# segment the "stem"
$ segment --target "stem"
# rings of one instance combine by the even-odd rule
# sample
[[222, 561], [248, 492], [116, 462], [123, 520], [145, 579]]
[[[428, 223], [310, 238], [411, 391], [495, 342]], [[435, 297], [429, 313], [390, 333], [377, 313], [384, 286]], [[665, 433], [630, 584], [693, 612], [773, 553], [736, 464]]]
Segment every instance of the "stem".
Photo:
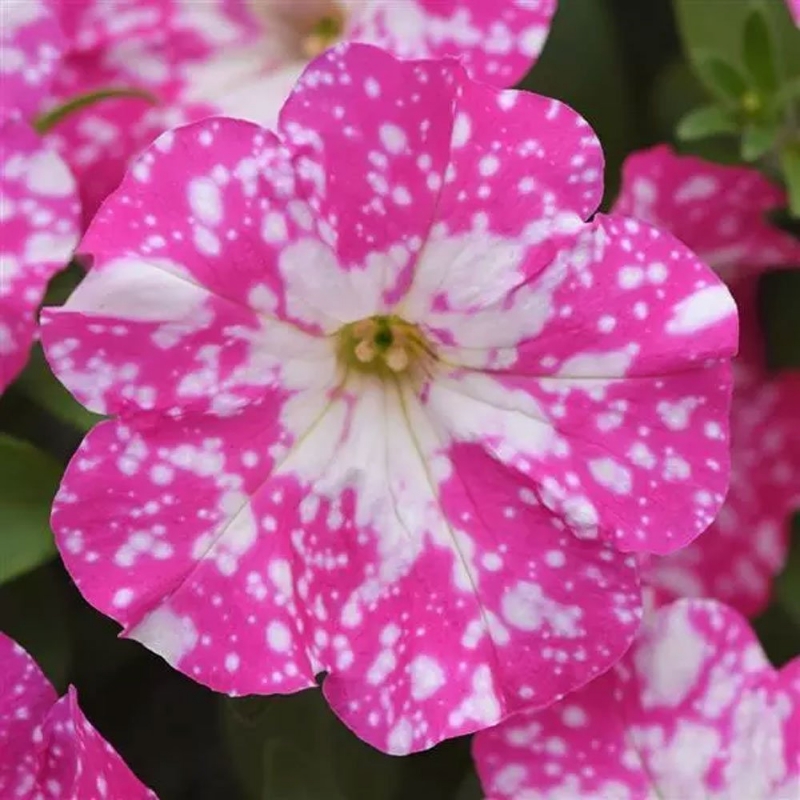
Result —
[[158, 97], [147, 90], [131, 88], [110, 88], [87, 93], [76, 97], [38, 116], [33, 123], [34, 129], [40, 134], [47, 133], [68, 116], [77, 111], [107, 99], [132, 98], [144, 100], [152, 105], [157, 105], [159, 101]]

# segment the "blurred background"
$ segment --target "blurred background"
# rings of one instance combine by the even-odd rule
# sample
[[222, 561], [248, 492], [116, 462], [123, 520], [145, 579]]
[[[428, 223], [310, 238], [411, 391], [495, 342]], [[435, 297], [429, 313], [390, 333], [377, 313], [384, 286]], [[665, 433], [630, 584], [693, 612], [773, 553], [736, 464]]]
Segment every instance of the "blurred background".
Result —
[[[17, 640], [37, 659], [60, 691], [70, 683], [76, 684], [85, 714], [128, 762], [134, 772], [164, 800], [258, 799], [271, 800], [427, 800], [475, 800], [482, 796], [471, 766], [468, 739], [449, 741], [427, 753], [399, 759], [381, 755], [357, 740], [331, 715], [316, 689], [291, 697], [229, 699], [218, 696], [175, 671], [138, 644], [117, 639], [117, 626], [92, 610], [80, 597], [56, 558], [25, 574], [7, 563], [0, 572], [0, 628]], [[544, 54], [521, 86], [566, 101], [590, 121], [600, 136], [607, 156], [606, 207], [614, 200], [622, 159], [633, 150], [672, 139], [677, 121], [707, 98], [684, 58], [670, 0], [562, 0]], [[0, 399], [0, 431], [31, 442], [47, 454], [20, 467], [10, 452], [0, 460], [0, 515], [13, 524], [15, 514], [24, 515], [26, 524], [48, 525], [45, 510], [64, 466], [92, 419], [54, 383], [37, 351], [22, 378]], [[800, 280], [789, 271], [767, 277], [761, 296], [771, 365], [776, 368], [800, 368]], [[800, 569], [796, 541], [788, 569], [778, 580], [775, 602], [755, 623], [771, 659], [778, 665], [800, 652]], [[693, 150], [723, 161], [730, 155], [729, 142], [706, 139]], [[50, 287], [50, 302], [62, 300], [69, 279], [59, 276]], [[735, 5], [737, 0], [719, 0], [722, 6]]]

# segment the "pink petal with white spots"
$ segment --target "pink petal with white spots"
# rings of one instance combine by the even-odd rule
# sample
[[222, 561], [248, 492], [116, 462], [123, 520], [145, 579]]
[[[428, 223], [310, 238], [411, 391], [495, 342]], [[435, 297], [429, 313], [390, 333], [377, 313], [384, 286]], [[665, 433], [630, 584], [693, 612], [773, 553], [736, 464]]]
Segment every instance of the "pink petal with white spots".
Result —
[[[656, 603], [682, 596], [712, 596], [749, 615], [759, 612], [769, 600], [773, 577], [782, 569], [788, 548], [789, 515], [800, 499], [800, 460], [797, 456], [796, 415], [800, 397], [800, 384], [790, 376], [769, 377], [764, 358], [764, 346], [757, 316], [757, 275], [770, 267], [800, 264], [800, 242], [767, 223], [766, 213], [785, 205], [785, 193], [751, 169], [716, 165], [693, 157], [677, 156], [666, 145], [631, 156], [625, 164], [623, 186], [614, 210], [634, 214], [675, 234], [731, 282], [741, 319], [740, 353], [734, 364], [734, 393], [731, 420], [731, 485], [727, 500], [713, 526], [690, 546], [666, 558], [649, 561], [647, 582], [654, 588]], [[709, 499], [705, 487], [698, 492], [698, 500]], [[711, 425], [707, 433], [714, 437], [718, 431]]]
[[[197, 68], [186, 72], [186, 83], [179, 100], [188, 118], [194, 118], [191, 104], [208, 105], [225, 114], [250, 120], [271, 128], [275, 126], [279, 111], [312, 54], [338, 42], [358, 42], [376, 45], [399, 58], [425, 58], [458, 57], [472, 77], [498, 87], [508, 86], [522, 78], [542, 50], [556, 6], [556, 0], [535, 0], [523, 4], [509, 0], [487, 3], [482, 0], [365, 0], [308, 0], [300, 5], [290, 0], [243, 2], [209, 4], [220, 18], [235, 19], [243, 35], [233, 58], [230, 49], [219, 50]], [[332, 27], [334, 31], [318, 40], [318, 27]]]
[[174, 0], [74, 0], [60, 9], [69, 40], [69, 47], [53, 88], [59, 102], [68, 102], [72, 97], [110, 88], [139, 89], [150, 93], [159, 102], [155, 109], [149, 100], [133, 97], [106, 99], [67, 116], [51, 133], [51, 138], [78, 178], [87, 224], [105, 196], [117, 186], [131, 158], [165, 129], [213, 111], [212, 105], [175, 106], [190, 76], [198, 73], [213, 53], [225, 51], [228, 62], [251, 37], [236, 15], [227, 12], [228, 2], [185, 3]]
[[17, 115], [0, 116], [0, 135], [4, 144], [3, 163], [0, 173], [0, 199], [3, 213], [0, 219], [0, 393], [8, 386], [25, 364], [36, 330], [35, 316], [50, 277], [68, 264], [79, 237], [79, 211], [74, 180], [65, 164]]
[[[166, 134], [142, 155], [94, 221], [80, 249], [94, 256], [93, 270], [64, 307], [44, 312], [43, 340], [52, 368], [73, 394], [96, 411], [119, 415], [90, 433], [66, 471], [52, 520], [65, 563], [87, 599], [181, 671], [228, 693], [293, 692], [328, 672], [323, 689], [335, 710], [362, 738], [391, 753], [405, 753], [486, 726], [525, 706], [544, 706], [605, 670], [629, 645], [641, 612], [635, 559], [616, 548], [661, 552], [676, 547], [705, 523], [689, 486], [725, 492], [725, 447], [696, 435], [707, 420], [726, 428], [729, 357], [737, 329], [732, 302], [716, 280], [679, 243], [640, 224], [606, 218], [583, 224], [601, 193], [598, 176], [580, 177], [602, 158], [594, 136], [572, 110], [542, 98], [475, 87], [455, 62], [402, 62], [358, 44], [329, 52], [312, 65], [282, 115], [281, 138], [243, 121], [213, 118]], [[659, 469], [645, 477], [591, 442], [611, 437], [627, 449], [630, 437], [651, 437]], [[525, 157], [538, 192], [499, 192], [499, 177]], [[693, 398], [682, 427], [662, 422], [655, 404]], [[620, 321], [607, 343], [597, 345], [597, 321], [606, 306]], [[657, 500], [649, 520], [628, 496], [634, 481]], [[618, 289], [620, 267], [630, 264], [657, 277]], [[645, 339], [632, 307], [646, 299], [652, 325]], [[524, 147], [523, 121], [538, 120], [538, 144]], [[379, 93], [349, 78], [368, 66]], [[693, 480], [673, 471], [671, 455], [685, 456]], [[619, 419], [612, 428], [589, 432], [608, 413]], [[588, 519], [586, 495], [598, 506], [598, 520]], [[321, 85], [330, 99], [310, 108]], [[614, 483], [629, 468], [631, 487]], [[490, 152], [497, 167], [476, 166]], [[572, 322], [561, 310], [575, 303]], [[491, 191], [472, 192], [476, 179]]]
[[28, 118], [40, 110], [49, 93], [51, 83], [66, 43], [53, 6], [49, 0], [27, 0], [20, 2], [4, 0], [2, 7], [2, 25], [0, 29], [0, 73], [2, 77], [2, 97], [0, 101], [0, 111], [16, 110]]
[[38, 726], [57, 699], [56, 692], [36, 664], [22, 648], [4, 635], [0, 633], [0, 791], [7, 792], [22, 778], [35, 772], [37, 760], [32, 744]]
[[728, 800], [732, 798], [766, 798], [788, 800], [800, 794], [800, 691], [798, 659], [777, 672], [770, 666], [747, 622], [727, 606], [708, 600], [681, 600], [657, 612], [646, 621], [634, 647], [608, 674], [542, 712], [522, 714], [474, 737], [473, 754], [489, 800], [545, 800], [570, 797], [625, 798], [629, 800], [680, 798], [687, 800]]
[[[357, 41], [375, 44], [403, 58], [458, 56], [473, 77], [496, 86], [508, 86], [523, 76], [538, 55], [546, 38], [557, 0], [497, 0], [489, 4], [483, 0], [365, 0], [266, 3], [241, 0], [207, 0], [202, 3], [181, 3], [174, 0], [75, 0], [62, 9], [63, 21], [71, 40], [71, 49], [58, 77], [57, 92], [62, 101], [74, 95], [114, 85], [148, 89], [161, 99], [160, 107], [150, 111], [143, 101], [128, 99], [105, 102], [62, 123], [54, 137], [80, 181], [87, 222], [103, 197], [116, 186], [129, 159], [163, 130], [216, 112], [253, 121], [274, 128], [280, 109], [313, 51], [335, 41]], [[331, 19], [339, 32], [315, 45], [315, 28]]]
[[800, 264], [800, 241], [768, 223], [767, 212], [786, 207], [786, 193], [752, 168], [723, 166], [690, 156], [678, 156], [668, 146], [663, 145], [631, 155], [623, 166], [623, 185], [614, 207], [615, 212], [632, 215], [668, 230], [691, 247], [728, 282], [742, 275], [762, 272], [764, 268], [790, 264]]
[[683, 596], [714, 597], [750, 617], [758, 613], [769, 603], [774, 578], [784, 567], [789, 547], [790, 515], [800, 504], [800, 445], [797, 428], [797, 410], [800, 406], [800, 379], [791, 373], [769, 377], [764, 360], [764, 345], [757, 318], [757, 278], [737, 280], [733, 292], [739, 309], [741, 340], [740, 354], [734, 361], [734, 389], [731, 413], [731, 474], [730, 489], [719, 515], [706, 532], [687, 547], [663, 558], [649, 560], [644, 582], [655, 592], [654, 601], [659, 604]]
[[88, 722], [79, 709], [74, 688], [60, 699], [36, 664], [24, 650], [5, 635], [0, 634], [0, 795], [19, 800], [55, 800], [59, 798], [79, 798], [83, 800], [101, 800], [105, 798], [124, 798], [128, 800], [153, 800], [156, 796], [138, 781], [119, 756]]
[[[722, 502], [727, 487], [728, 444], [715, 436], [720, 423], [724, 424], [730, 400], [730, 367], [718, 354], [730, 355], [736, 332], [735, 308], [728, 292], [696, 258], [676, 240], [636, 221], [598, 215], [590, 225], [583, 226], [575, 237], [549, 240], [561, 246], [548, 265], [537, 244], [515, 264], [519, 271], [509, 276], [508, 293], [483, 300], [471, 285], [469, 297], [447, 296], [444, 282], [425, 320], [442, 339], [442, 352], [447, 361], [464, 368], [432, 387], [427, 403], [444, 418], [456, 408], [475, 415], [483, 404], [496, 404], [508, 410], [508, 420], [498, 432], [508, 437], [492, 443], [491, 453], [515, 468], [519, 480], [534, 486], [541, 501], [564, 518], [581, 538], [605, 537], [624, 550], [663, 553], [682, 547], [710, 524]], [[462, 287], [456, 266], [473, 267], [478, 261], [448, 261], [453, 286]], [[495, 379], [488, 387], [481, 385], [480, 370]], [[697, 487], [702, 487], [709, 497], [697, 498]], [[478, 432], [465, 429], [462, 435], [478, 436]]]
[[523, 77], [538, 57], [544, 45], [557, 4], [557, 0], [534, 0], [528, 3], [509, 0], [487, 3], [482, 0], [413, 0], [401, 4], [390, 0], [371, 0], [367, 3], [353, 0], [344, 7], [352, 6], [352, 18], [345, 30], [344, 39], [377, 45], [399, 57], [418, 58], [452, 56], [459, 57], [472, 78], [500, 88], [510, 86]]

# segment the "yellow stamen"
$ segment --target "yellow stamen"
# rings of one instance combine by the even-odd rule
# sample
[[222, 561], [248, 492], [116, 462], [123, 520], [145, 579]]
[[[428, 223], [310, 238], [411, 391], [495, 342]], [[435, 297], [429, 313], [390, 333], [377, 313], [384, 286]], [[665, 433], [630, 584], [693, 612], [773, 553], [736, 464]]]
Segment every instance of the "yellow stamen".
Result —
[[354, 354], [360, 363], [367, 364], [373, 361], [377, 353], [376, 347], [372, 341], [367, 339], [363, 339], [357, 343], [354, 349]]
[[343, 10], [337, 4], [333, 4], [328, 13], [314, 22], [301, 42], [301, 48], [306, 58], [313, 58], [320, 54], [340, 40], [344, 31], [345, 17]]
[[411, 373], [415, 376], [429, 374], [436, 357], [435, 352], [418, 326], [393, 315], [376, 315], [343, 326], [338, 333], [338, 352], [340, 361], [345, 368], [374, 374], [385, 378]]
[[408, 368], [410, 361], [409, 355], [407, 351], [404, 347], [395, 345], [389, 348], [384, 355], [384, 359], [388, 367], [395, 373], [400, 373], [404, 371]]

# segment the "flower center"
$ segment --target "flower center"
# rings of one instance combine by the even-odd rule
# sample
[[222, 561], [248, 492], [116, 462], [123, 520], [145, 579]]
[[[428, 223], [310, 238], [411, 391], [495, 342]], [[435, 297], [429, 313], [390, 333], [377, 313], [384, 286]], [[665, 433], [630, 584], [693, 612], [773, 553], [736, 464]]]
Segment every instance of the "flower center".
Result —
[[343, 38], [348, 14], [340, 0], [249, 0], [250, 9], [262, 22], [267, 39], [277, 61], [286, 58], [307, 60], [315, 57]]
[[428, 372], [436, 358], [435, 352], [418, 326], [393, 315], [377, 315], [342, 326], [338, 333], [338, 353], [340, 361], [346, 368], [365, 373], [377, 374], [384, 377], [401, 375], [420, 369]]
[[308, 58], [312, 58], [320, 54], [338, 41], [344, 32], [345, 22], [345, 15], [343, 9], [337, 3], [333, 2], [322, 16], [310, 22], [301, 40], [301, 48], [304, 55]]

